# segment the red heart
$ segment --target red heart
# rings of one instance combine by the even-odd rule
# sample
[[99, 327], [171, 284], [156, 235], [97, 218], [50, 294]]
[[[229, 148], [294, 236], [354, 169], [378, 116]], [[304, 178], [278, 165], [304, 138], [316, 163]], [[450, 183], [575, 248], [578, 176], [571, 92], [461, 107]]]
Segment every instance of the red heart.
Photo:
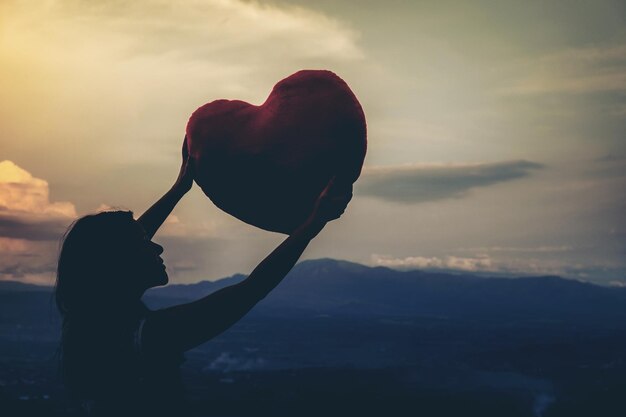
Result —
[[266, 101], [260, 107], [238, 100], [217, 100], [202, 106], [191, 115], [186, 130], [189, 152], [194, 161], [197, 183], [216, 206], [245, 222], [270, 231], [291, 233], [307, 219], [316, 199], [334, 174], [337, 182], [351, 185], [359, 177], [367, 148], [365, 116], [359, 102], [346, 83], [332, 72], [320, 70], [302, 70], [284, 79], [276, 84]]

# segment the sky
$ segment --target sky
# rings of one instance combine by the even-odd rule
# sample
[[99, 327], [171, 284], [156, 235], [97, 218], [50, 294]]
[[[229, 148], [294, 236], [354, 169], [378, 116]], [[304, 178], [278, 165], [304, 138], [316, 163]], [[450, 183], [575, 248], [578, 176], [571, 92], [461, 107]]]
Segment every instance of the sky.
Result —
[[[196, 107], [219, 98], [238, 99], [261, 105], [276, 82], [301, 69], [330, 69], [345, 80], [362, 103], [368, 126], [368, 153], [350, 205], [342, 217], [330, 223], [304, 252], [302, 259], [332, 258], [402, 269], [450, 270], [503, 276], [556, 275], [613, 286], [626, 286], [626, 3], [619, 1], [568, 2], [556, 1], [361, 1], [121, 0], [89, 1], [67, 0], [28, 1], [2, 0], [0, 7], [0, 280], [52, 284], [61, 235], [70, 223], [79, 216], [110, 208], [131, 209], [138, 216], [172, 186], [180, 165], [180, 149], [187, 120]], [[249, 272], [287, 236], [257, 229], [217, 209], [196, 185], [179, 204], [154, 240], [163, 245], [171, 283], [185, 283]]]

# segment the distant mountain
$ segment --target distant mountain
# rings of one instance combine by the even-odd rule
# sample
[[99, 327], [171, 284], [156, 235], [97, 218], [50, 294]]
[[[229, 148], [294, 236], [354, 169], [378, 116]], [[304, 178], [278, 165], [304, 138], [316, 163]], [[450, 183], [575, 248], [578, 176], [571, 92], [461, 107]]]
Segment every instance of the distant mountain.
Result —
[[[383, 267], [370, 267], [355, 263], [327, 258], [303, 261], [296, 265], [281, 284], [253, 310], [255, 314], [286, 316], [291, 315], [335, 315], [361, 317], [416, 316], [441, 318], [495, 320], [574, 320], [578, 323], [617, 323], [626, 320], [626, 289], [605, 287], [552, 276], [513, 278], [488, 278], [465, 274], [438, 273], [421, 271], [398, 271]], [[14, 282], [0, 282], [0, 319], [35, 311], [55, 312], [50, 288]], [[222, 288], [242, 281], [246, 277], [240, 273], [217, 281], [203, 281], [195, 284], [173, 285], [150, 290], [144, 298], [149, 307], [158, 308], [198, 299]]]
[[[438, 273], [419, 271], [398, 271], [383, 267], [370, 267], [350, 262], [330, 259], [305, 260], [296, 265], [281, 284], [254, 309], [258, 313], [283, 315], [287, 309], [290, 314], [325, 314], [359, 316], [428, 316], [456, 318], [557, 320], [575, 319], [579, 322], [596, 322], [600, 320], [621, 320], [626, 318], [626, 290], [621, 288], [610, 288], [552, 276], [516, 278], [488, 278], [465, 274]], [[186, 285], [173, 285], [149, 291], [146, 298], [149, 304], [159, 306], [200, 298], [218, 289], [241, 281], [246, 277], [239, 274], [214, 282], [204, 282]]]
[[174, 284], [163, 287], [155, 288], [149, 291], [149, 297], [162, 297], [180, 299], [194, 299], [211, 293], [227, 286], [235, 284], [246, 278], [246, 276], [242, 274], [234, 274], [234, 275], [214, 281], [203, 281], [192, 284]]

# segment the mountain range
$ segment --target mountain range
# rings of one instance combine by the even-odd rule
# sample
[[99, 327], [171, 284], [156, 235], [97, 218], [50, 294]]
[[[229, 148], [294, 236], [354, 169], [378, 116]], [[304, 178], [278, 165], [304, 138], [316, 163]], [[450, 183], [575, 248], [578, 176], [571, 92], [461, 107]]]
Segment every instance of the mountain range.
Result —
[[[303, 261], [297, 264], [273, 292], [255, 307], [254, 314], [277, 315], [331, 315], [369, 317], [392, 316], [425, 316], [429, 317], [505, 320], [575, 320], [581, 323], [623, 322], [626, 317], [626, 289], [607, 287], [554, 276], [511, 278], [484, 277], [463, 273], [437, 273], [417, 270], [399, 271], [383, 267], [372, 267], [345, 261], [325, 258]], [[150, 307], [160, 307], [197, 299], [226, 286], [241, 282], [246, 276], [240, 273], [215, 281], [204, 281], [192, 284], [175, 284], [150, 290], [143, 298]], [[50, 292], [51, 288], [11, 282], [0, 282], [0, 293]], [[18, 302], [13, 298], [14, 305]]]
[[[355, 263], [325, 258], [303, 261], [297, 264], [278, 287], [256, 306], [257, 313], [272, 314], [323, 314], [357, 316], [431, 316], [449, 318], [562, 320], [574, 319], [580, 322], [616, 321], [626, 318], [626, 289], [603, 287], [593, 284], [552, 276], [513, 278], [491, 278], [462, 273], [457, 274], [420, 271], [399, 271], [383, 267], [370, 267]], [[152, 290], [146, 296], [147, 301], [157, 306], [197, 299], [219, 289], [245, 279], [245, 275], [237, 274], [217, 281], [183, 285], [172, 285]]]

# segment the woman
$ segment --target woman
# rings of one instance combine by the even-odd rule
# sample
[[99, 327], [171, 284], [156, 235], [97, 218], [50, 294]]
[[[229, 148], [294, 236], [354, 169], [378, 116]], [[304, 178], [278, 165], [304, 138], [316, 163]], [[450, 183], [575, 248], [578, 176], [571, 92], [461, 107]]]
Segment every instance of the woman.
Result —
[[227, 287], [194, 302], [154, 311], [148, 310], [141, 301], [142, 294], [149, 288], [167, 284], [168, 278], [161, 255], [163, 248], [150, 240], [178, 202], [190, 189], [193, 183], [192, 163], [184, 144], [182, 167], [173, 187], [136, 221], [130, 211], [114, 211], [85, 216], [74, 223], [65, 235], [59, 258], [56, 289], [56, 302], [63, 319], [62, 344], [62, 370], [65, 384], [92, 416], [183, 416], [189, 414], [184, 399], [179, 370], [184, 352], [209, 340], [226, 330], [240, 319], [278, 284], [292, 268], [310, 242], [323, 228], [327, 222], [340, 217], [352, 196], [351, 185], [342, 187], [331, 180], [317, 200], [308, 219], [255, 268], [248, 278], [238, 284]]

